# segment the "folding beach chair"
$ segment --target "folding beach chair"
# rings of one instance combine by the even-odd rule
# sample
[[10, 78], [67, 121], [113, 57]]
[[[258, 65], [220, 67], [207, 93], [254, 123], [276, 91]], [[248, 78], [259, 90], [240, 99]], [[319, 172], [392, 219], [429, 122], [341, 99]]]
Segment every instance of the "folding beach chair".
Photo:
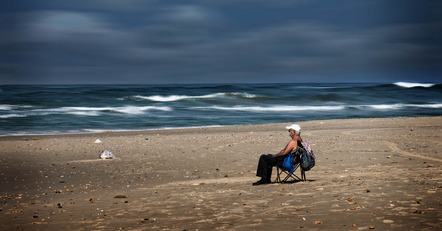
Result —
[[[288, 180], [295, 181], [306, 181], [306, 178], [304, 169], [307, 171], [314, 167], [315, 163], [315, 156], [310, 146], [307, 141], [303, 142], [302, 143], [302, 147], [298, 150], [297, 150], [295, 154], [294, 163], [295, 163], [293, 172], [291, 172], [285, 168], [277, 165], [277, 177], [275, 181], [277, 183], [287, 183], [290, 181]], [[298, 177], [295, 173], [298, 168], [300, 169], [300, 173], [301, 177]], [[281, 176], [282, 172], [286, 174], [285, 178], [281, 180]], [[302, 163], [305, 168], [303, 169], [300, 165], [301, 161]]]
[[[302, 170], [302, 168], [300, 168], [300, 164], [299, 162], [295, 164], [295, 167], [293, 173], [291, 173], [287, 170], [283, 168], [280, 166], [276, 166], [277, 168], [277, 177], [275, 181], [277, 183], [288, 183], [291, 181], [306, 181], [305, 171]], [[299, 168], [301, 173], [301, 177], [298, 177], [295, 173], [298, 168]], [[287, 175], [284, 176], [286, 177], [281, 180], [281, 176], [283, 173]]]

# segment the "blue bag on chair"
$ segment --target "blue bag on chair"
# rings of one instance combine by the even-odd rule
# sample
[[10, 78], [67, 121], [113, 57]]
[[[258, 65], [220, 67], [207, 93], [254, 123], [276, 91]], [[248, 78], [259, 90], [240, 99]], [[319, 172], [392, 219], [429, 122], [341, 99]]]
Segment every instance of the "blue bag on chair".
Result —
[[282, 167], [291, 173], [293, 173], [295, 165], [294, 164], [294, 158], [292, 153], [290, 153], [289, 156], [286, 157], [283, 162]]

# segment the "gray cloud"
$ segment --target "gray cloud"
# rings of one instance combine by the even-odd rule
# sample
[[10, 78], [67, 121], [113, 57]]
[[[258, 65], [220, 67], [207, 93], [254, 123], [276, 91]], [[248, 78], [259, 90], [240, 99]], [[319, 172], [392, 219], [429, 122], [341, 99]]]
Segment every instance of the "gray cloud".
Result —
[[[84, 7], [55, 5], [55, 9], [48, 8], [9, 13], [0, 18], [0, 32], [13, 36], [0, 38], [0, 49], [4, 51], [0, 59], [1, 81], [5, 83], [174, 83], [197, 82], [258, 82], [309, 81], [353, 81], [363, 77], [374, 75], [370, 80], [381, 81], [388, 79], [400, 79], [404, 72], [426, 74], [428, 70], [440, 72], [441, 56], [440, 40], [434, 38], [441, 25], [440, 19], [423, 20], [404, 19], [397, 21], [384, 19], [386, 23], [378, 23], [376, 18], [360, 22], [351, 20], [338, 24], [327, 19], [327, 8], [323, 6], [311, 10], [310, 2], [298, 1], [291, 5], [269, 7], [261, 4], [252, 8], [250, 13], [243, 8], [209, 2], [185, 4], [163, 4], [159, 1], [140, 2], [134, 1], [128, 6], [117, 9], [121, 1], [112, 1], [101, 11], [93, 4], [87, 12]], [[323, 11], [323, 15], [317, 18], [299, 16], [306, 10]], [[134, 6], [141, 4], [148, 7], [144, 10]], [[266, 18], [258, 17], [262, 14], [275, 17]], [[373, 12], [373, 17], [382, 17]], [[425, 81], [435, 80], [430, 76]], [[357, 6], [353, 2], [349, 8]], [[332, 9], [329, 14], [337, 14]], [[13, 26], [7, 26], [9, 22], [13, 22]], [[288, 7], [292, 12], [282, 9]], [[342, 15], [341, 21], [348, 16]]]

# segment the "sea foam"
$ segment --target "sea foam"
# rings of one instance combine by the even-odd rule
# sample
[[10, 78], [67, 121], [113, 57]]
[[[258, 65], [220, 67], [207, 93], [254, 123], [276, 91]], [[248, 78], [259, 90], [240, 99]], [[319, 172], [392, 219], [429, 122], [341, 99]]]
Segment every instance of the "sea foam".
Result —
[[397, 110], [405, 108], [428, 108], [437, 109], [442, 108], [442, 104], [438, 103], [433, 104], [390, 104], [368, 105], [347, 105], [325, 106], [287, 106], [289, 105], [271, 106], [266, 107], [260, 106], [241, 106], [225, 107], [219, 106], [199, 107], [195, 107], [192, 109], [210, 109], [230, 111], [239, 111], [262, 112], [280, 112], [303, 111], [333, 111], [353, 109], [366, 110]]
[[103, 111], [110, 111], [122, 113], [127, 114], [142, 114], [146, 111], [151, 110], [168, 111], [172, 111], [170, 107], [147, 106], [140, 106], [142, 107], [134, 106], [125, 106], [121, 107], [68, 107], [60, 108], [61, 112], [66, 110], [71, 113], [74, 112], [94, 111], [98, 111], [102, 112]]
[[98, 113], [107, 111], [111, 112], [115, 112], [127, 114], [142, 114], [146, 111], [152, 110], [165, 111], [169, 111], [173, 110], [169, 107], [149, 106], [124, 106], [122, 107], [65, 107], [50, 109], [44, 109], [34, 110], [34, 112], [47, 112], [64, 113], [78, 115], [87, 115], [94, 116], [98, 115]]
[[393, 84], [395, 84], [395, 85], [406, 88], [423, 87], [427, 88], [432, 87], [436, 84], [426, 83], [417, 83], [401, 82], [397, 82]]
[[12, 108], [12, 106], [10, 105], [0, 104], [0, 110], [11, 110]]
[[32, 108], [32, 106], [22, 105], [14, 105], [4, 104], [0, 104], [0, 110], [12, 110], [21, 109]]
[[442, 108], [442, 104], [438, 103], [430, 104], [403, 104], [400, 103], [396, 104], [389, 104], [369, 105], [361, 105], [353, 106], [359, 109], [366, 109], [366, 108], [378, 110], [397, 110], [405, 108], [430, 108], [435, 109]]
[[344, 110], [346, 106], [287, 106], [282, 105], [278, 106], [271, 106], [267, 107], [259, 106], [244, 106], [224, 107], [220, 106], [200, 107], [193, 107], [196, 109], [214, 109], [218, 110], [237, 111], [244, 111], [265, 112], [276, 112], [281, 111], [279, 112], [296, 111], [321, 111], [340, 110]]
[[395, 110], [403, 108], [406, 105], [402, 104], [383, 104], [379, 105], [364, 105], [361, 107], [367, 107], [372, 109], [381, 110]]
[[[0, 119], [4, 119], [21, 117], [36, 116], [42, 116], [58, 114], [65, 114], [83, 116], [100, 116], [104, 112], [113, 112], [125, 114], [135, 115], [139, 115], [143, 114], [147, 111], [155, 110], [158, 111], [172, 111], [171, 107], [163, 106], [127, 106], [120, 107], [66, 107], [56, 108], [38, 109], [34, 109], [26, 111], [19, 111], [19, 114], [15, 113], [0, 115]], [[1, 105], [0, 110], [12, 110], [14, 107], [7, 105]]]
[[13, 114], [8, 114], [4, 115], [0, 115], [1, 120], [2, 119], [13, 118], [25, 117], [28, 115]]
[[170, 102], [183, 100], [190, 99], [207, 99], [211, 98], [230, 97], [232, 96], [235, 97], [253, 98], [257, 96], [256, 95], [247, 93], [234, 92], [230, 93], [218, 93], [203, 95], [196, 96], [180, 95], [175, 95], [163, 96], [159, 95], [149, 96], [145, 96], [137, 95], [132, 98], [160, 102]]

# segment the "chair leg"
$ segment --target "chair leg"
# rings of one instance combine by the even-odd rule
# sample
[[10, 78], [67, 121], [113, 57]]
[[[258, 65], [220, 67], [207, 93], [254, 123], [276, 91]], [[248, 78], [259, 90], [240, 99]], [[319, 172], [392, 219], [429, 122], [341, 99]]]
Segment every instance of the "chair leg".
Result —
[[305, 170], [304, 172], [301, 168], [301, 179], [302, 181], [306, 181]]
[[280, 175], [280, 170], [278, 166], [277, 169], [277, 178], [275, 180], [276, 183], [280, 183], [281, 182]]
[[[306, 181], [305, 171], [303, 171], [300, 167], [301, 177], [299, 177], [293, 173], [290, 173], [285, 171], [277, 166], [276, 165], [277, 171], [277, 176], [275, 180], [276, 183], [285, 183], [291, 178], [295, 179], [293, 180]], [[287, 174], [284, 179], [281, 180], [281, 175], [283, 172]], [[296, 166], [295, 167], [295, 171], [300, 166], [298, 165]]]

